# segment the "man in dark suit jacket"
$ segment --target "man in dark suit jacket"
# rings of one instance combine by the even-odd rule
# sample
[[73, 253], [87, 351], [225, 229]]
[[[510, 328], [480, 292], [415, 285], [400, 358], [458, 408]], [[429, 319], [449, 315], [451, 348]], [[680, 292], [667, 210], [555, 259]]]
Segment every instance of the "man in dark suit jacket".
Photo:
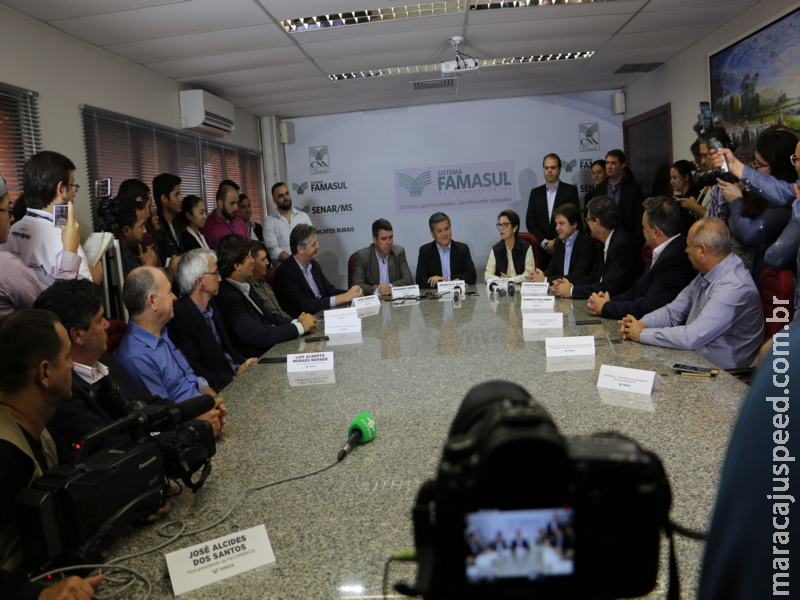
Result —
[[[542, 271], [537, 268], [534, 274], [534, 281], [551, 283], [557, 279], [565, 277], [575, 281], [582, 279], [592, 271], [596, 260], [597, 248], [595, 241], [583, 228], [583, 218], [579, 208], [570, 203], [566, 203], [553, 210], [557, 236], [554, 248], [552, 260], [546, 270]], [[565, 264], [568, 249], [570, 255], [569, 262]]]
[[[462, 280], [468, 285], [474, 285], [477, 279], [477, 273], [471, 257], [469, 247], [465, 244], [452, 240], [450, 220], [446, 214], [438, 212], [432, 215], [429, 220], [429, 226], [434, 241], [420, 247], [419, 252], [416, 271], [416, 283], [421, 288], [435, 288], [438, 281], [447, 281]], [[443, 255], [447, 263], [443, 264]]]
[[214, 253], [204, 249], [196, 249], [184, 254], [177, 270], [176, 279], [182, 296], [174, 305], [174, 315], [167, 325], [170, 338], [184, 356], [196, 374], [206, 379], [210, 387], [219, 391], [249, 366], [257, 361], [257, 357], [247, 358], [235, 350], [229, 338], [221, 313], [215, 304], [214, 297], [218, 295], [221, 278], [218, 271]]
[[293, 320], [268, 311], [258, 295], [246, 281], [252, 274], [254, 260], [251, 254], [251, 243], [246, 239], [236, 234], [229, 234], [220, 239], [217, 246], [219, 275], [222, 277], [216, 302], [235, 349], [244, 356], [260, 356], [275, 344], [295, 338], [305, 333], [317, 331], [317, 320], [311, 315], [303, 313]]
[[362, 296], [364, 291], [356, 284], [346, 291], [338, 289], [326, 278], [315, 258], [318, 254], [319, 246], [315, 229], [312, 225], [299, 224], [290, 233], [290, 248], [293, 256], [282, 263], [275, 272], [274, 287], [276, 296], [283, 310], [293, 317], [298, 317], [306, 313], [312, 315], [322, 310], [350, 302], [354, 298]]
[[695, 278], [696, 274], [686, 253], [687, 240], [685, 236], [680, 234], [681, 222], [681, 209], [672, 198], [661, 196], [647, 199], [644, 204], [644, 213], [642, 219], [644, 236], [648, 244], [653, 250], [653, 258], [647, 269], [630, 289], [612, 298], [607, 292], [593, 293], [589, 299], [588, 306], [592, 314], [614, 319], [621, 319], [629, 314], [640, 320], [644, 315], [672, 302], [681, 290]]
[[626, 156], [622, 150], [616, 149], [608, 152], [606, 159], [607, 180], [596, 187], [594, 197], [607, 196], [613, 199], [619, 209], [621, 228], [634, 237], [635, 242], [642, 246], [644, 242], [641, 226], [644, 196], [640, 186], [634, 182], [624, 178], [623, 174], [626, 167]]
[[[353, 283], [360, 286], [365, 294], [391, 295], [392, 287], [399, 286], [413, 285], [414, 281], [407, 263], [404, 247], [393, 245], [393, 230], [390, 222], [385, 219], [378, 219], [372, 224], [373, 242], [369, 247], [359, 250], [355, 254], [353, 273]], [[384, 264], [386, 269], [385, 281], [381, 277], [381, 268]]]
[[591, 200], [587, 208], [587, 222], [593, 237], [603, 243], [604, 247], [598, 251], [594, 267], [591, 273], [579, 280], [571, 281], [572, 277], [559, 279], [553, 282], [551, 289], [558, 297], [589, 298], [592, 293], [605, 291], [613, 295], [621, 293], [631, 287], [642, 271], [642, 263], [639, 250], [628, 233], [620, 228], [618, 207], [609, 197], [598, 197]]
[[561, 158], [556, 154], [552, 153], [544, 156], [543, 163], [545, 184], [531, 190], [526, 217], [526, 225], [528, 232], [534, 235], [545, 252], [542, 259], [542, 263], [549, 263], [550, 258], [554, 251], [555, 240], [557, 236], [554, 215], [554, 209], [569, 202], [579, 208], [578, 190], [576, 186], [560, 181], [560, 175], [562, 167]]

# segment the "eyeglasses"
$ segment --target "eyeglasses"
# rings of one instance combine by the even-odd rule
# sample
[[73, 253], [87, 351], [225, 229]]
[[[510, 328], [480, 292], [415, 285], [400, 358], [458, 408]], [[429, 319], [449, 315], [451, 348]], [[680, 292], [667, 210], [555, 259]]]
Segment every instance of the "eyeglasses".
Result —
[[757, 170], [759, 170], [763, 168], [769, 168], [769, 166], [771, 165], [758, 162], [755, 158], [752, 162], [752, 167]]
[[5, 212], [9, 214], [9, 215], [13, 214], [13, 208], [0, 208], [0, 212]]
[[507, 228], [511, 226], [511, 225], [510, 221], [509, 223], [497, 223], [496, 226], [499, 229], [503, 229]]
[[795, 165], [799, 157], [795, 155], [792, 155], [790, 158], [791, 163], [794, 165]]
[[219, 271], [220, 270], [217, 270], [213, 272], [207, 272], [202, 275], [206, 276], [204, 275], [210, 275], [217, 276], [220, 274]]

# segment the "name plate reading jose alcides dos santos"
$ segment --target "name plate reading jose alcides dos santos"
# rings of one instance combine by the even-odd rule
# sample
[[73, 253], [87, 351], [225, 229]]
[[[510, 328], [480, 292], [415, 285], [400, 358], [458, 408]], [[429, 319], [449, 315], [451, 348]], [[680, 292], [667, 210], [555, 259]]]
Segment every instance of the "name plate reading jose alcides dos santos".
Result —
[[255, 527], [226, 535], [219, 538], [167, 554], [166, 559], [175, 596], [274, 562], [276, 560], [264, 524]]
[[658, 380], [654, 371], [650, 371], [605, 365], [601, 365], [597, 386], [603, 388], [650, 395], [653, 390], [659, 389]]
[[333, 370], [334, 366], [334, 359], [333, 352], [322, 352], [318, 353], [287, 354], [287, 372], [301, 372], [318, 371]]

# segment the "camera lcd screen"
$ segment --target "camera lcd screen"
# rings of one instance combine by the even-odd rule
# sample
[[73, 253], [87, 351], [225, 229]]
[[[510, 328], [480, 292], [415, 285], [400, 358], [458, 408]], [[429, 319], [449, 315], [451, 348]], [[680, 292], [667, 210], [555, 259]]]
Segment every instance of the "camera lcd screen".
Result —
[[465, 535], [466, 551], [466, 579], [469, 584], [482, 584], [513, 579], [535, 580], [548, 577], [573, 575], [574, 571], [575, 548], [574, 509], [567, 507], [504, 511], [498, 510], [484, 510], [467, 514]]

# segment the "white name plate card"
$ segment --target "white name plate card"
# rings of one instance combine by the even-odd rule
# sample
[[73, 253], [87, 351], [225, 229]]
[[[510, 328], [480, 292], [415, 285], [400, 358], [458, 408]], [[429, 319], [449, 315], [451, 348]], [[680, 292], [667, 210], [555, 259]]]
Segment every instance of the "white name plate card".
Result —
[[595, 355], [595, 340], [593, 336], [575, 336], [571, 337], [546, 338], [546, 357], [561, 357], [576, 356]]
[[174, 594], [179, 595], [231, 577], [276, 561], [264, 524], [252, 528], [232, 533], [221, 537], [170, 553], [165, 556], [169, 571]]
[[360, 307], [356, 308], [359, 318], [362, 318], [379, 314], [381, 311], [381, 305], [372, 305], [364, 307]]
[[365, 308], [373, 306], [380, 306], [380, 297], [373, 294], [355, 298], [352, 301], [353, 307], [357, 309]]
[[601, 365], [597, 386], [603, 388], [650, 395], [653, 390], [658, 388], [658, 380], [655, 372], [628, 368], [605, 365]]
[[463, 281], [438, 281], [437, 284], [437, 292], [440, 294], [451, 292], [456, 288], [459, 288], [462, 295], [466, 292], [466, 283]]
[[520, 292], [523, 295], [547, 295], [549, 290], [549, 284], [545, 282], [522, 282]]
[[363, 342], [362, 331], [357, 332], [343, 333], [331, 333], [327, 342], [328, 346], [354, 344], [359, 344]]
[[549, 310], [551, 311], [555, 309], [555, 297], [552, 296], [529, 295], [521, 297], [521, 310]]
[[523, 329], [563, 329], [563, 313], [523, 313]]
[[615, 406], [628, 409], [649, 412], [655, 412], [654, 396], [650, 395], [600, 388], [597, 389], [602, 404], [610, 406]]
[[291, 373], [296, 372], [310, 372], [332, 370], [334, 369], [334, 359], [333, 352], [321, 352], [317, 353], [287, 354], [287, 372]]
[[546, 372], [560, 372], [590, 370], [594, 372], [595, 366], [595, 355], [584, 355], [582, 356], [572, 356], [568, 357], [564, 356], [550, 357], [546, 357]]
[[325, 335], [340, 333], [355, 333], [361, 331], [361, 321], [358, 315], [358, 309], [354, 308], [348, 308], [344, 309], [324, 311]]
[[305, 372], [298, 372], [288, 373], [288, 382], [291, 387], [295, 387], [332, 384], [336, 383], [335, 373], [332, 369], [331, 371]]
[[413, 298], [420, 296], [420, 289], [418, 285], [413, 285], [409, 286], [400, 286], [392, 288], [392, 299]]

